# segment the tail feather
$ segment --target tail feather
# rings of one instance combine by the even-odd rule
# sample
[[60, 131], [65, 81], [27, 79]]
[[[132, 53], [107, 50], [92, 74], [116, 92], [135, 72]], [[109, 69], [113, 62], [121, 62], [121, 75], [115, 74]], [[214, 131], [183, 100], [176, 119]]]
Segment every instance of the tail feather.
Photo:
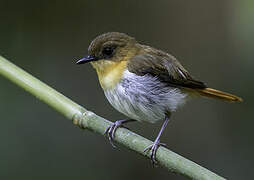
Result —
[[233, 102], [238, 102], [236, 101], [242, 102], [243, 100], [243, 99], [237, 96], [224, 92], [214, 89], [210, 88], [206, 88], [204, 89], [199, 89], [198, 92], [201, 96], [204, 96], [214, 98], [220, 99]]

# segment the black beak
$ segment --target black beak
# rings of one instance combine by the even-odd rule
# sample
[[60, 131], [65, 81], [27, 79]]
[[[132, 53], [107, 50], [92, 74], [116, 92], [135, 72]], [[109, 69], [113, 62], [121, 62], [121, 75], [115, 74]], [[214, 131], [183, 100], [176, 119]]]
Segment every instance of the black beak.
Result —
[[76, 64], [84, 64], [89, 62], [98, 60], [99, 59], [93, 56], [92, 56], [89, 55], [77, 61]]

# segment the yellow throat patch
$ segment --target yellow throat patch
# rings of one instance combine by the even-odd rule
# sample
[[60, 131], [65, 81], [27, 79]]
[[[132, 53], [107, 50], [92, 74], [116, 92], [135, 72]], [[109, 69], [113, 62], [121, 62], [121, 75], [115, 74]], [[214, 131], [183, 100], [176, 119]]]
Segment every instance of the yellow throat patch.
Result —
[[126, 60], [120, 61], [115, 61], [102, 60], [94, 62], [91, 63], [92, 65], [96, 70], [99, 80], [101, 87], [105, 90], [114, 88], [119, 81], [121, 80], [123, 73], [126, 68], [127, 64], [127, 62]]

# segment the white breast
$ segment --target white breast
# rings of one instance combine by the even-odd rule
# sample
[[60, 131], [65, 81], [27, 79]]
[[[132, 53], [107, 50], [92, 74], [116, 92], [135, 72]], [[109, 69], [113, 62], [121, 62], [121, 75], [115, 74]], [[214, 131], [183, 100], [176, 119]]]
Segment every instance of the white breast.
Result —
[[109, 90], [104, 91], [106, 97], [113, 107], [130, 118], [141, 121], [147, 121], [153, 123], [164, 119], [166, 113], [170, 113], [176, 110], [180, 106], [184, 104], [186, 100], [187, 94], [182, 92], [179, 88], [170, 87], [166, 84], [159, 81], [157, 77], [153, 77], [149, 75], [139, 76], [126, 70], [125, 71], [121, 81], [113, 88]]

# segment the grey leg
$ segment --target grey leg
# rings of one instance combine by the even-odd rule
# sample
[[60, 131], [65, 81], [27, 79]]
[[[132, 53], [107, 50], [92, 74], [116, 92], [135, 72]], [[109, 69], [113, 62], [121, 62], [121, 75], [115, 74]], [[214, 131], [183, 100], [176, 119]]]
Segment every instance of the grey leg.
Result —
[[104, 133], [105, 136], [107, 136], [110, 142], [113, 147], [117, 147], [113, 144], [113, 140], [115, 137], [115, 133], [118, 127], [120, 127], [124, 124], [130, 122], [136, 121], [137, 120], [129, 119], [125, 119], [123, 120], [119, 120], [115, 122], [106, 128], [105, 132]]
[[156, 163], [156, 154], [157, 150], [159, 147], [160, 146], [165, 146], [165, 144], [164, 143], [160, 143], [160, 138], [163, 132], [169, 121], [169, 116], [166, 115], [165, 118], [164, 122], [157, 137], [153, 143], [154, 144], [152, 144], [146, 148], [145, 147], [144, 152], [149, 151], [151, 151], [151, 157], [150, 155], [153, 165]]

